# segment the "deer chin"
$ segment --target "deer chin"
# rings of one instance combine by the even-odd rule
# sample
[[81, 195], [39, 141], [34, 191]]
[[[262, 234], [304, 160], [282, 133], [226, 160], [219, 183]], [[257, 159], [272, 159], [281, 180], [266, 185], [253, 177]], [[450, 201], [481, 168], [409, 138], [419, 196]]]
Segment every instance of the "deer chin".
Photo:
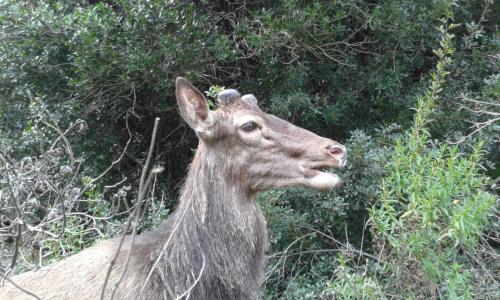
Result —
[[311, 188], [322, 190], [330, 190], [340, 185], [343, 182], [337, 174], [320, 171], [315, 169], [306, 169], [304, 172], [304, 178], [305, 176], [307, 186]]

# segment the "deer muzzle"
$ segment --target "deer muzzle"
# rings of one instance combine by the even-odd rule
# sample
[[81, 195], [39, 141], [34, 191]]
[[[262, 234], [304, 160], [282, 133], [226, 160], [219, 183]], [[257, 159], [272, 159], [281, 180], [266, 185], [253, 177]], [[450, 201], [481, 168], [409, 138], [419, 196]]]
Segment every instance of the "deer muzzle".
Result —
[[320, 151], [316, 157], [310, 161], [305, 163], [302, 169], [302, 173], [304, 177], [307, 186], [313, 188], [323, 190], [329, 190], [341, 185], [342, 181], [339, 176], [326, 170], [334, 167], [341, 168], [345, 166], [347, 161], [347, 152], [344, 146], [336, 142], [329, 140], [326, 141], [320, 149]]

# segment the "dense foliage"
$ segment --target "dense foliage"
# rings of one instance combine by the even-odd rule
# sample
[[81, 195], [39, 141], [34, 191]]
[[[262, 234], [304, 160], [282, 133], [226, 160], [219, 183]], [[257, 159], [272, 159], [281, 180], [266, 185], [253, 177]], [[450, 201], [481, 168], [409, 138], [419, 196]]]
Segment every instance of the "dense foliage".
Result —
[[341, 189], [326, 193], [307, 190], [271, 191], [261, 196], [261, 206], [267, 217], [270, 234], [269, 266], [263, 295], [267, 299], [498, 298], [500, 270], [498, 253], [500, 220], [498, 216], [499, 110], [500, 89], [498, 27], [499, 5], [491, 0], [450, 0], [240, 1], [165, 1], [115, 0], [105, 1], [63, 0], [28, 1], [0, 0], [0, 201], [1, 267], [4, 274], [21, 269], [32, 269], [90, 245], [97, 239], [118, 235], [129, 212], [136, 207], [139, 176], [148, 149], [154, 117], [162, 117], [154, 161], [165, 166], [148, 195], [148, 208], [139, 230], [156, 226], [175, 205], [176, 194], [196, 144], [195, 136], [178, 117], [172, 81], [178, 76], [185, 76], [212, 97], [224, 86], [255, 94], [265, 110], [319, 134], [339, 140], [348, 147], [349, 163], [339, 174], [347, 181]]

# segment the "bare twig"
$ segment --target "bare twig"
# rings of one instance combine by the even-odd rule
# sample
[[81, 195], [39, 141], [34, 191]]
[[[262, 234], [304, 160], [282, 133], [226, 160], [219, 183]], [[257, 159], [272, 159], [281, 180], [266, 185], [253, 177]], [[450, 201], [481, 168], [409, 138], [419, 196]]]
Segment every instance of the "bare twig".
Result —
[[383, 262], [381, 259], [373, 255], [363, 251], [350, 248], [348, 249], [341, 248], [337, 249], [321, 249], [307, 250], [294, 252], [293, 250], [287, 251], [276, 252], [269, 256], [267, 256], [268, 259], [284, 255], [287, 255], [288, 257], [307, 254], [333, 253], [337, 253], [339, 252], [343, 253], [347, 252], [351, 252], [355, 253], [359, 255], [359, 257], [367, 257], [372, 259], [377, 262]]
[[193, 197], [190, 197], [186, 206], [185, 206], [179, 219], [173, 228], [170, 234], [163, 247], [154, 263], [149, 271], [147, 276], [139, 293], [138, 298], [139, 299], [141, 299], [143, 293], [150, 279], [153, 274], [155, 269], [160, 261], [170, 242], [172, 238], [176, 232], [181, 223], [181, 222], [189, 208]]
[[[148, 155], [145, 163], [143, 167], [139, 186], [138, 197], [138, 202], [135, 208], [129, 217], [124, 227], [124, 231], [117, 249], [108, 269], [101, 293], [101, 299], [104, 299], [107, 284], [113, 268], [115, 265], [126, 237], [126, 235], [133, 220], [132, 229], [132, 239], [129, 248], [126, 263], [118, 280], [114, 286], [111, 295], [111, 299], [113, 298], [119, 285], [123, 279], [124, 275], [126, 272], [128, 264], [130, 260], [133, 246], [134, 245], [137, 227], [141, 213], [142, 202], [150, 181], [146, 181], [146, 176], [149, 170], [149, 166], [156, 141], [160, 118], [156, 118], [155, 120], [151, 142]], [[156, 171], [156, 169], [154, 169], [151, 174]]]
[[201, 268], [198, 276], [191, 286], [183, 293], [181, 295], [177, 296], [175, 300], [177, 300], [181, 299], [185, 296], [186, 296], [186, 300], [189, 299], [190, 294], [192, 290], [197, 284], [201, 278], [202, 274], [203, 274], [206, 262], [206, 259], [204, 254], [202, 252], [202, 266]]

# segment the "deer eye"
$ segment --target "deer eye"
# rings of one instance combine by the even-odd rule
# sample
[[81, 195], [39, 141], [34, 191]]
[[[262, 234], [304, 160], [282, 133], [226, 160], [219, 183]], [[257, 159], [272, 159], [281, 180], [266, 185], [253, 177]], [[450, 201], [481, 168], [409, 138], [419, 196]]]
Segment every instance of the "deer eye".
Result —
[[242, 125], [241, 124], [241, 129], [248, 132], [255, 130], [257, 128], [257, 124], [255, 122], [249, 121], [251, 122], [247, 122]]

